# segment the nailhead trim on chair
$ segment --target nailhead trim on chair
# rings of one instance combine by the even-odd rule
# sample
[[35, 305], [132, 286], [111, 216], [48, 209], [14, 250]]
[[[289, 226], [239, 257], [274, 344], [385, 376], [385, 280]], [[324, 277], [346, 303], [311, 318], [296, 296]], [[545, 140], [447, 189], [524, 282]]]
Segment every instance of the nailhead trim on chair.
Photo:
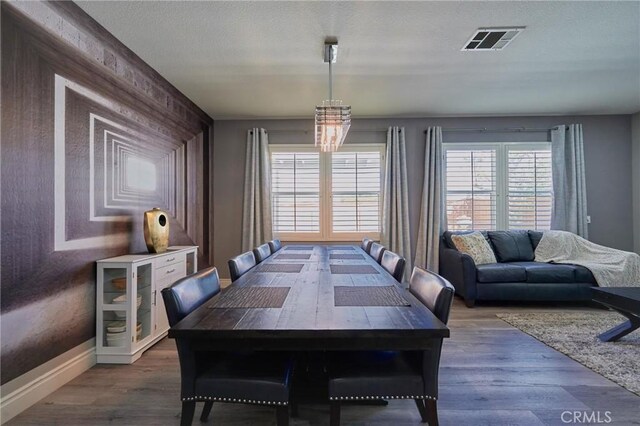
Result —
[[364, 396], [366, 397], [358, 396], [331, 397], [328, 398], [331, 400], [365, 400], [388, 399], [422, 399], [437, 400], [437, 397], [427, 396], [422, 396], [419, 395], [415, 396]]
[[182, 398], [182, 401], [208, 401], [229, 402], [244, 403], [266, 405], [288, 405], [288, 402], [270, 401], [264, 401], [244, 399], [230, 398], [214, 397], [196, 396], [194, 397], [190, 397]]

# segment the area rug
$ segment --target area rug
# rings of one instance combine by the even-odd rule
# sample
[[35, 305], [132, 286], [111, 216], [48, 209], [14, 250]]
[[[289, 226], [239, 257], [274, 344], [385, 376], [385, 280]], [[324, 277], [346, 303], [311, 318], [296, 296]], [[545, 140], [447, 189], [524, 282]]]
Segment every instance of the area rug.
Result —
[[512, 313], [496, 314], [499, 318], [540, 341], [566, 355], [594, 371], [640, 396], [640, 330], [635, 331], [616, 342], [602, 342], [596, 337], [601, 333], [623, 322], [626, 318], [614, 312], [600, 311], [591, 312], [569, 312], [555, 313], [551, 312], [537, 313]]

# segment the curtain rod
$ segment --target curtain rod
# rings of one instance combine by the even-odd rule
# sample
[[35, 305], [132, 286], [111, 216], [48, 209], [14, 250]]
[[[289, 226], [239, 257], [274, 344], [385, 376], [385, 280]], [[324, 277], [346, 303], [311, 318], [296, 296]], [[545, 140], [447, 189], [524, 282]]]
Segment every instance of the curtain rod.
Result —
[[[443, 128], [442, 131], [445, 132], [464, 132], [497, 133], [502, 133], [525, 132], [548, 132], [557, 128], [557, 126], [550, 128], [527, 128], [523, 127], [515, 128], [499, 128], [495, 129], [485, 128]], [[426, 135], [427, 130], [423, 131]]]
[[[277, 129], [273, 130], [267, 130], [267, 133], [302, 133], [307, 134], [314, 131], [305, 130], [291, 129]], [[386, 128], [384, 129], [350, 129], [348, 133], [371, 133], [386, 132], [389, 130]]]

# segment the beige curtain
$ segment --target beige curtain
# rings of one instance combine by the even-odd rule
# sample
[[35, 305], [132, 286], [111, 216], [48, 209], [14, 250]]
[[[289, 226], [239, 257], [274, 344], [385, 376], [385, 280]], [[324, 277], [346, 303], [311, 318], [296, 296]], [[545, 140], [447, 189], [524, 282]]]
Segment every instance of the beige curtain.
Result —
[[265, 129], [255, 128], [248, 131], [247, 138], [245, 172], [242, 229], [242, 251], [248, 251], [263, 243], [272, 239], [271, 188], [271, 175], [268, 146], [268, 136]]
[[439, 268], [439, 252], [440, 236], [445, 224], [446, 217], [444, 209], [443, 184], [443, 161], [442, 138], [442, 127], [429, 127], [426, 133], [423, 186], [420, 217], [416, 250], [415, 265], [437, 273]]
[[386, 161], [385, 176], [383, 188], [383, 226], [381, 236], [381, 243], [392, 251], [402, 256], [406, 259], [405, 277], [409, 278], [412, 270], [412, 260], [410, 238], [408, 200], [408, 186], [406, 157], [405, 128], [391, 127], [388, 130], [386, 148]]
[[572, 124], [568, 126], [562, 124], [551, 130], [552, 155], [553, 205], [551, 223], [551, 229], [569, 231], [588, 240], [587, 209], [587, 204], [582, 124]]

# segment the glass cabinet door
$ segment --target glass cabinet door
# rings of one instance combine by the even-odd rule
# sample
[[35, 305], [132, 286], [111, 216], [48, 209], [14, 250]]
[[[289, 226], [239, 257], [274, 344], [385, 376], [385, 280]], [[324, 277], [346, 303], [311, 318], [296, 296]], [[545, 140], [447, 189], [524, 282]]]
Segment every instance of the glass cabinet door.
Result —
[[186, 255], [186, 274], [187, 276], [195, 273], [196, 271], [196, 252], [188, 252]]
[[127, 318], [129, 310], [127, 300], [127, 294], [128, 268], [124, 267], [105, 267], [103, 271], [103, 284], [102, 305], [103, 303], [102, 315], [103, 347], [119, 348], [123, 348], [127, 347], [130, 340], [127, 330]]
[[152, 284], [152, 264], [148, 263], [135, 266], [134, 281], [136, 288], [136, 321], [134, 337], [134, 342], [139, 342], [152, 335], [152, 307], [153, 303]]

